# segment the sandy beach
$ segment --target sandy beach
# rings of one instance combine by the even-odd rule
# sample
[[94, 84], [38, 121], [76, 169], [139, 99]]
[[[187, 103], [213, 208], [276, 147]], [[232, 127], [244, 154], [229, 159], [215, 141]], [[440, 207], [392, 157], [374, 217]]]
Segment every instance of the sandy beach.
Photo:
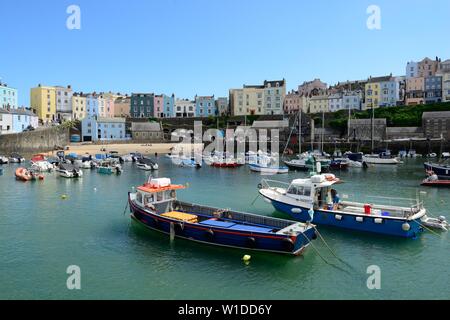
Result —
[[[69, 153], [75, 153], [79, 155], [89, 154], [93, 155], [107, 152], [116, 151], [121, 155], [130, 153], [135, 152], [147, 155], [152, 155], [156, 153], [161, 154], [167, 154], [171, 152], [171, 148], [172, 148], [179, 143], [156, 143], [140, 144], [136, 143], [124, 144], [88, 144], [75, 143], [68, 145], [69, 149], [64, 152]], [[47, 155], [55, 155], [57, 151], [52, 151], [47, 153]]]

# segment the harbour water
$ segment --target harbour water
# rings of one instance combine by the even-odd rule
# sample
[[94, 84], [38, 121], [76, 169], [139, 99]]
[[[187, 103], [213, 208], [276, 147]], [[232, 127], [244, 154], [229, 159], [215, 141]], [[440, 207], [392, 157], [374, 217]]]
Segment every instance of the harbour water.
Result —
[[[310, 246], [302, 257], [294, 257], [207, 246], [178, 239], [171, 243], [169, 237], [148, 230], [131, 222], [128, 211], [124, 212], [128, 191], [145, 181], [150, 173], [140, 171], [131, 164], [125, 164], [122, 176], [105, 176], [86, 170], [82, 179], [76, 180], [65, 179], [53, 174], [47, 174], [45, 180], [29, 183], [18, 182], [14, 178], [15, 165], [5, 165], [0, 181], [0, 299], [446, 299], [450, 298], [450, 251], [449, 236], [443, 232], [438, 236], [426, 231], [417, 240], [393, 238], [321, 227], [319, 230], [335, 253], [345, 264], [337, 260], [319, 239], [313, 243], [320, 255]], [[259, 199], [253, 204], [262, 175], [251, 173], [246, 166], [236, 169], [221, 169], [204, 166], [201, 170], [175, 167], [168, 158], [159, 158], [160, 170], [155, 176], [171, 178], [174, 183], [189, 183], [189, 189], [179, 192], [179, 198], [186, 201], [286, 218], [283, 214], [274, 212], [272, 206]], [[450, 190], [418, 187], [424, 175], [423, 160], [417, 158], [397, 167], [379, 167], [366, 170], [354, 169], [336, 174], [346, 182], [338, 186], [339, 193], [361, 201], [374, 202], [370, 195], [408, 198], [415, 198], [418, 191], [426, 191], [424, 198], [425, 206], [433, 216], [443, 215], [450, 219]], [[74, 264], [81, 268], [81, 290], [68, 290], [66, 268]], [[379, 266], [381, 271], [381, 290], [369, 290], [367, 286], [367, 268], [373, 265]], [[272, 178], [288, 182], [307, 174], [292, 172]], [[249, 254], [253, 257], [248, 265], [242, 261], [243, 254]]]

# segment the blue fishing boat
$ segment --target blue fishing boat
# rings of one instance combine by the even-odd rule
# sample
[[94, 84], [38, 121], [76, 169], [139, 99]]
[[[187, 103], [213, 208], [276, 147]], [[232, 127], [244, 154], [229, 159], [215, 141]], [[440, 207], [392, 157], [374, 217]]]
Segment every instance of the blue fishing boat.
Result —
[[269, 180], [263, 180], [259, 187], [259, 192], [268, 203], [272, 204], [275, 209], [289, 215], [294, 219], [300, 221], [311, 221], [315, 224], [375, 233], [410, 238], [417, 237], [422, 230], [421, 219], [426, 218], [426, 210], [420, 202], [408, 207], [404, 206], [381, 205], [344, 201], [340, 200], [335, 189], [333, 189], [334, 185], [341, 181], [331, 174], [317, 174], [310, 178], [293, 180], [290, 184]]
[[176, 196], [177, 191], [186, 188], [181, 185], [174, 185], [168, 178], [154, 179], [150, 178], [148, 182], [137, 188], [136, 192], [129, 194], [129, 205], [132, 219], [151, 229], [169, 234], [172, 239], [180, 238], [211, 245], [263, 251], [294, 255], [300, 255], [309, 244], [311, 240], [316, 238], [315, 226], [311, 224], [297, 223], [290, 221], [247, 213], [205, 206], [179, 201]]

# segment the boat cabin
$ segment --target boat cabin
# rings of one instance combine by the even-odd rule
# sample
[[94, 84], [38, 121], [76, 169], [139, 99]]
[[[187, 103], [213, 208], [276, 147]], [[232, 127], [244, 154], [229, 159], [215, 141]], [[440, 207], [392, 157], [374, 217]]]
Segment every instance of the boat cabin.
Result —
[[313, 176], [309, 179], [299, 179], [293, 180], [291, 184], [287, 190], [286, 195], [290, 197], [301, 201], [306, 202], [311, 204], [315, 210], [317, 209], [330, 208], [327, 206], [333, 204], [332, 190], [332, 186], [340, 181], [334, 175], [330, 174], [324, 174], [322, 175], [317, 175]]
[[170, 211], [174, 208], [169, 208], [173, 201], [177, 200], [176, 195], [176, 191], [181, 189], [185, 189], [185, 187], [181, 185], [175, 185], [171, 184], [171, 180], [167, 178], [160, 178], [158, 179], [152, 179], [148, 182], [141, 186], [137, 188], [136, 197], [135, 202], [140, 206], [157, 212], [157, 213]]

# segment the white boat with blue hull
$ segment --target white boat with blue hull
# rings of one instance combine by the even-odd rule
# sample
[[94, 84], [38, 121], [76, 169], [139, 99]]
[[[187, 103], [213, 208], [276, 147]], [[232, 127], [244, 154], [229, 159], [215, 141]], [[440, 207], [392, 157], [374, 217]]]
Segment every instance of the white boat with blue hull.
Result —
[[[357, 202], [341, 201], [336, 198], [333, 186], [340, 181], [332, 174], [313, 175], [310, 179], [297, 179], [288, 184], [271, 180], [263, 180], [260, 186], [260, 193], [268, 203], [272, 204], [275, 209], [289, 215], [296, 220], [305, 222], [310, 221], [317, 225], [327, 225], [342, 228], [407, 238], [416, 238], [423, 230], [421, 221], [426, 215], [426, 211], [421, 202], [409, 207], [403, 206], [365, 204]], [[275, 184], [282, 185], [281, 187], [274, 186]]]

